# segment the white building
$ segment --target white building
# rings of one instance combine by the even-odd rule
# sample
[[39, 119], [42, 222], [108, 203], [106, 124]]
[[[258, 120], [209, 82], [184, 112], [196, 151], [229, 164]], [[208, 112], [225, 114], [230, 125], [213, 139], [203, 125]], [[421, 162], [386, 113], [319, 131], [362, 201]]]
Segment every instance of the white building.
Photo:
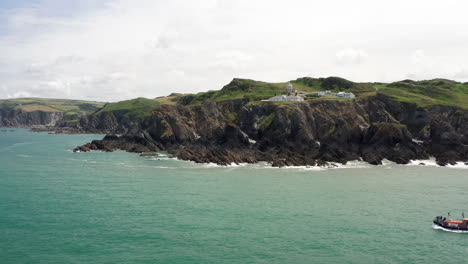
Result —
[[322, 96], [334, 94], [330, 91], [328, 90], [326, 91], [321, 91], [317, 93], [319, 96]]
[[330, 95], [334, 95], [340, 98], [355, 98], [355, 95], [352, 93], [342, 92], [334, 93], [328, 90], [326, 91], [321, 91], [317, 92], [317, 95], [320, 96]]
[[342, 92], [340, 92], [336, 94], [338, 97], [343, 98], [355, 98], [355, 95], [352, 93]]
[[297, 90], [293, 89], [293, 85], [289, 82], [287, 86], [286, 87], [285, 93], [287, 94], [291, 94], [297, 92], [295, 91]]
[[304, 98], [300, 97], [301, 96], [289, 95], [290, 96], [284, 95], [277, 95], [279, 96], [275, 96], [268, 99], [267, 101], [304, 101]]

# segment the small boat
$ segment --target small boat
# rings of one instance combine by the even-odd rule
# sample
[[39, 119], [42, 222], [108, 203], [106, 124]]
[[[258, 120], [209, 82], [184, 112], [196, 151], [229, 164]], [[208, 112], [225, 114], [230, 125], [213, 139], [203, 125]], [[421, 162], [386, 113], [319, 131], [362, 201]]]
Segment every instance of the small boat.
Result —
[[436, 217], [433, 221], [434, 224], [441, 227], [446, 229], [453, 230], [468, 231], [468, 218], [464, 218], [464, 213], [462, 213], [462, 220], [454, 220], [450, 218], [450, 212], [449, 212], [447, 217], [439, 216]]

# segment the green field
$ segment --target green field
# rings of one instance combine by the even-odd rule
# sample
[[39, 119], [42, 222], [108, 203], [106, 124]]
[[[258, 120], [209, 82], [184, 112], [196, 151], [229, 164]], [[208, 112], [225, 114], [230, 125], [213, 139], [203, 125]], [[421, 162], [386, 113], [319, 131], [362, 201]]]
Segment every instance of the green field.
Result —
[[108, 103], [101, 109], [95, 114], [106, 112], [111, 112], [114, 116], [118, 118], [137, 119], [142, 119], [150, 114], [154, 110], [160, 107], [161, 103], [157, 100], [142, 98], [138, 98], [129, 100], [113, 103]]
[[16, 99], [6, 99], [0, 100], [0, 108], [7, 108], [19, 110], [26, 112], [42, 111], [43, 112], [64, 112], [66, 116], [69, 115], [75, 115], [80, 116], [92, 113], [104, 106], [104, 103], [100, 102], [90, 101], [77, 100], [55, 99], [33, 98], [20, 98]]
[[[208, 102], [217, 102], [238, 99], [248, 99], [250, 104], [272, 104], [277, 105], [302, 103], [300, 102], [261, 102], [264, 100], [276, 95], [284, 94], [287, 82], [277, 83], [270, 83], [245, 79], [234, 79], [220, 90], [204, 92], [193, 94], [172, 94], [168, 96], [153, 99], [139, 98], [113, 103], [105, 103], [89, 101], [33, 98], [8, 99], [0, 100], [0, 108], [7, 108], [20, 110], [26, 112], [40, 111], [47, 112], [64, 112], [70, 122], [75, 121], [81, 116], [109, 112], [117, 118], [136, 119], [143, 119], [156, 109], [165, 104], [179, 104], [191, 106], [198, 105]], [[317, 97], [316, 91], [330, 90], [334, 92], [345, 91], [354, 93], [358, 99], [379, 94], [384, 94], [402, 102], [413, 103], [421, 107], [432, 105], [446, 105], [457, 106], [463, 109], [468, 109], [468, 83], [462, 83], [444, 79], [437, 79], [422, 81], [405, 80], [392, 83], [356, 83], [339, 77], [317, 78], [306, 77], [290, 81], [298, 92], [308, 94], [305, 98], [305, 102], [329, 100], [355, 100], [353, 99], [337, 99], [332, 96]], [[236, 119], [234, 115], [227, 119]]]
[[[286, 86], [288, 82], [274, 83], [270, 83], [245, 79], [235, 79], [220, 90], [204, 92], [181, 96], [177, 102], [186, 105], [196, 105], [211, 101], [224, 101], [236, 99], [248, 98], [253, 103], [261, 101], [277, 95], [283, 94]], [[320, 78], [311, 78], [307, 77], [290, 81], [299, 93], [313, 93], [324, 90], [331, 90], [335, 92], [342, 91], [354, 92], [359, 98], [359, 95], [370, 95], [369, 93], [375, 92], [375, 88], [373, 88], [373, 84], [367, 83], [355, 83], [338, 77]], [[325, 98], [310, 98], [310, 100], [319, 99]]]
[[468, 83], [460, 83], [443, 79], [433, 79], [435, 80], [421, 81], [414, 81], [408, 80], [387, 84], [376, 85], [378, 92], [388, 95], [400, 101], [414, 103], [420, 106], [439, 105], [449, 105], [458, 106], [465, 109], [468, 109]]
[[[463, 83], [442, 79], [438, 79], [423, 81], [417, 81], [407, 80], [391, 83], [356, 83], [339, 77], [317, 78], [312, 78], [306, 77], [290, 81], [298, 92], [313, 93], [319, 91], [330, 90], [334, 92], [344, 91], [349, 92], [353, 92], [357, 98], [361, 98], [375, 95], [379, 93], [387, 95], [398, 101], [412, 103], [422, 107], [433, 105], [450, 105], [468, 109], [468, 83]], [[244, 98], [248, 98], [251, 104], [260, 104], [264, 100], [276, 95], [283, 94], [287, 83], [269, 83], [244, 79], [235, 79], [220, 90], [187, 95], [182, 95], [177, 98], [177, 103], [185, 105], [197, 105], [212, 101], [224, 101]], [[321, 97], [307, 96], [305, 101], [328, 100], [344, 100], [325, 97]], [[284, 104], [292, 102], [276, 102], [273, 104]]]

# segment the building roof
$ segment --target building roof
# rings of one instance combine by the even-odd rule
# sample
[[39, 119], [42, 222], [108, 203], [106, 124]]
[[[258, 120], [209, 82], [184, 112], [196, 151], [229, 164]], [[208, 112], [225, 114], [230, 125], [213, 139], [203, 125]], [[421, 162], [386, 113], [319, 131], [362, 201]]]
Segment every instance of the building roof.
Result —
[[302, 97], [293, 95], [290, 95], [286, 97], [289, 99], [302, 99]]
[[282, 95], [276, 95], [278, 96], [271, 97], [270, 100], [273, 99], [287, 98], [286, 97], [288, 96]]

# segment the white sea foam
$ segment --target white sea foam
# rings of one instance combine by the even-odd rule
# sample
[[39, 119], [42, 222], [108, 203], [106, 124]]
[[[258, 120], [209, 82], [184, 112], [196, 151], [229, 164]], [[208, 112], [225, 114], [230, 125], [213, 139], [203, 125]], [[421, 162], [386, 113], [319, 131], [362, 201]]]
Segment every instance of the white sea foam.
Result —
[[433, 224], [432, 227], [433, 229], [447, 231], [445, 232], [460, 233], [468, 233], [468, 231], [460, 230], [455, 230], [447, 229], [443, 227]]
[[19, 154], [15, 156], [26, 158], [31, 158], [32, 156], [20, 154]]
[[287, 170], [323, 170], [327, 169], [325, 167], [315, 166], [290, 166], [278, 167], [274, 167], [270, 164], [266, 163], [265, 164], [258, 166], [255, 167], [257, 168], [264, 169], [268, 169]]
[[365, 168], [370, 168], [372, 165], [362, 161], [350, 161], [345, 164], [337, 163], [329, 163], [328, 165], [324, 166], [290, 166], [284, 167], [282, 168], [291, 169], [314, 170], [318, 171], [332, 169], [336, 169]]
[[409, 162], [408, 165], [421, 165], [421, 167], [424, 163], [424, 166], [435, 166], [440, 167], [436, 162], [436, 161], [434, 157], [429, 158], [431, 159], [423, 160], [410, 160], [410, 164]]
[[431, 159], [425, 160], [411, 160], [409, 164], [407, 165], [426, 166], [431, 166], [444, 168], [443, 167], [449, 168], [462, 169], [468, 169], [468, 165], [463, 162], [458, 162], [454, 165], [451, 165], [449, 164], [445, 166], [441, 166], [436, 163], [436, 159], [433, 157], [429, 158]]
[[[361, 160], [350, 161], [345, 164], [337, 163], [329, 163], [329, 165], [323, 166], [285, 166], [280, 168], [271, 166], [271, 163], [265, 162], [261, 162], [253, 164], [245, 163], [225, 165], [219, 165], [215, 163], [198, 163], [191, 161], [182, 160], [176, 157], [170, 157], [166, 154], [160, 154], [159, 156], [150, 158], [151, 161], [163, 161], [174, 160], [187, 163], [200, 168], [230, 168], [247, 167], [257, 169], [281, 169], [304, 170], [312, 170], [317, 171], [333, 169], [356, 169], [371, 168], [375, 166]], [[433, 166], [443, 168], [445, 167], [437, 165], [434, 157], [427, 160], [412, 160], [406, 165], [400, 165], [383, 158], [381, 166], [376, 166], [386, 169], [391, 169], [395, 166], [423, 166], [422, 163], [426, 166]], [[468, 165], [462, 162], [458, 162], [457, 164], [444, 166], [447, 168], [464, 169], [468, 169]]]
[[362, 161], [357, 161], [357, 160], [355, 161], [350, 161], [345, 164], [335, 164], [338, 166], [335, 168], [339, 169], [352, 168], [369, 168], [374, 166], [366, 162]]
[[468, 169], [468, 165], [463, 162], [458, 162], [454, 165], [447, 165], [445, 166], [449, 168], [464, 169]]
[[219, 165], [215, 163], [194, 163], [197, 165], [203, 167], [211, 168], [218, 167], [224, 168], [235, 167], [243, 167], [249, 165], [246, 163], [239, 163], [241, 164], [232, 163], [228, 165]]

